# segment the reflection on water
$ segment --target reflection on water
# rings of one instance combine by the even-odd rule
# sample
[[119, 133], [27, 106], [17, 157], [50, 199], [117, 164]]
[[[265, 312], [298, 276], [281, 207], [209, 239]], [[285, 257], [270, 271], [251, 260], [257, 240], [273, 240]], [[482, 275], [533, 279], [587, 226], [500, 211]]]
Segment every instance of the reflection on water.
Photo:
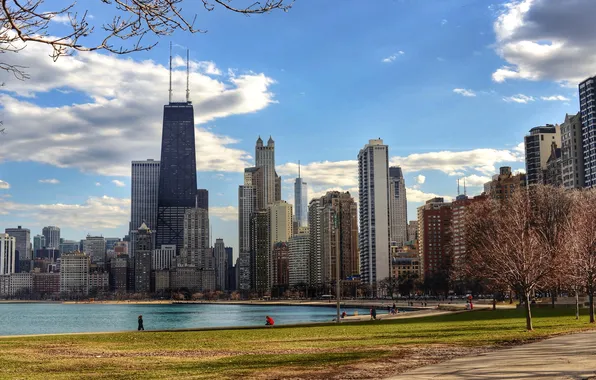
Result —
[[[170, 305], [92, 304], [0, 304], [0, 335], [39, 334], [79, 332], [120, 331], [137, 329], [137, 315], [143, 315], [145, 330], [208, 327], [264, 325], [265, 315], [271, 315], [277, 324], [288, 324], [302, 322], [332, 321], [336, 314], [336, 309], [331, 307], [256, 305], [192, 304]], [[368, 309], [357, 309], [346, 308], [347, 315], [354, 315], [356, 309], [360, 315], [368, 314]]]

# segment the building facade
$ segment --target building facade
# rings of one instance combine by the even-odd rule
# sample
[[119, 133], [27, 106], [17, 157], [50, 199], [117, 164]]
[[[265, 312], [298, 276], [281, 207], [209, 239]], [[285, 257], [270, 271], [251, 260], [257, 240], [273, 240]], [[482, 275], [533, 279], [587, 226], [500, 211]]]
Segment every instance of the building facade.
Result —
[[4, 232], [16, 238], [16, 250], [18, 253], [19, 260], [28, 260], [32, 259], [31, 242], [29, 229], [19, 226], [16, 228], [6, 228]]
[[209, 235], [209, 214], [207, 209], [199, 208], [190, 208], [185, 211], [183, 223], [183, 244], [180, 256], [181, 263], [188, 265], [193, 265], [198, 268], [205, 268], [214, 269], [206, 259], [207, 252], [210, 244]]
[[76, 296], [87, 296], [89, 289], [89, 269], [90, 261], [88, 256], [78, 251], [66, 254], [61, 257], [60, 276], [60, 292], [71, 297]]
[[251, 239], [251, 246], [250, 250], [251, 258], [250, 272], [251, 280], [251, 289], [262, 295], [270, 291], [271, 287], [271, 257], [272, 247], [269, 232], [269, 211], [257, 211], [252, 214], [251, 221], [251, 229], [250, 233]]
[[447, 202], [442, 198], [437, 197], [428, 201], [422, 206], [418, 208], [419, 238], [419, 250], [423, 277], [425, 277], [448, 270], [451, 263], [451, 256], [449, 250], [451, 240], [452, 208], [451, 203]]
[[563, 185], [566, 189], [570, 189], [583, 188], [585, 183], [584, 162], [583, 152], [582, 131], [581, 113], [574, 115], [565, 114], [565, 120], [561, 125], [561, 169]]
[[584, 186], [588, 188], [596, 187], [596, 76], [584, 80], [579, 85], [579, 94], [582, 131], [583, 165], [584, 165]]
[[308, 198], [307, 183], [300, 176], [300, 168], [298, 178], [295, 179], [294, 188], [294, 197], [295, 217], [295, 221], [298, 227], [308, 227]]
[[208, 209], [209, 207], [209, 194], [207, 189], [197, 189], [196, 198], [196, 202], [195, 207], [198, 208]]
[[529, 135], [524, 136], [527, 184], [529, 186], [536, 184], [544, 184], [544, 178], [548, 159], [551, 153], [551, 146], [553, 142], [559, 147], [561, 146], [561, 139], [560, 126], [547, 124], [546, 126], [540, 126], [531, 129]]
[[83, 252], [91, 258], [91, 262], [105, 267], [106, 259], [106, 241], [104, 237], [100, 236], [95, 236], [87, 235], [87, 236], [84, 242], [84, 247]]
[[551, 154], [547, 161], [547, 167], [544, 176], [544, 184], [557, 187], [563, 186], [562, 171], [562, 161], [561, 148], [558, 148], [556, 144], [552, 142], [551, 150]]
[[280, 182], [279, 178], [275, 170], [275, 144], [271, 136], [269, 139], [266, 146], [262, 144], [264, 143], [260, 137], [257, 140], [255, 148], [255, 166], [263, 169], [263, 182], [262, 203], [263, 207], [273, 203], [281, 198], [278, 193], [280, 189], [278, 190], [276, 185]]
[[408, 226], [407, 211], [407, 202], [405, 182], [402, 171], [400, 167], [389, 167], [389, 204], [390, 226], [390, 241], [395, 242], [399, 245], [403, 245], [408, 240], [407, 231]]
[[197, 191], [195, 142], [194, 110], [191, 102], [175, 103], [170, 102], [164, 109], [158, 195], [157, 228], [155, 242], [155, 246], [160, 247], [164, 245], [176, 245], [178, 254], [183, 247], [184, 233], [184, 219], [186, 210], [195, 207]]
[[309, 285], [312, 287], [322, 287], [324, 283], [324, 277], [323, 256], [321, 230], [321, 198], [315, 198], [310, 201], [309, 206], [308, 218], [309, 218], [310, 239], [309, 260], [308, 269], [309, 267]]
[[152, 269], [153, 271], [169, 269], [172, 267], [172, 261], [176, 255], [176, 247], [173, 245], [163, 245], [158, 249], [154, 249], [152, 255]]
[[308, 227], [299, 227], [297, 234], [293, 235], [288, 244], [289, 254], [289, 285], [293, 287], [296, 286], [309, 284], [309, 263], [310, 241], [310, 232]]
[[16, 273], [16, 265], [17, 261], [16, 254], [16, 238], [7, 234], [0, 234], [0, 275], [8, 275]]
[[223, 291], [228, 290], [226, 285], [227, 279], [227, 271], [228, 267], [227, 256], [223, 239], [217, 238], [213, 248], [215, 262], [216, 278], [216, 289]]
[[390, 269], [391, 265], [389, 251], [389, 236], [390, 230], [389, 221], [388, 146], [383, 144], [383, 139], [372, 140], [360, 151], [358, 155], [360, 230], [359, 241], [361, 282], [372, 285], [392, 275]]
[[418, 239], [418, 222], [419, 221], [415, 220], [413, 221], [409, 221], [408, 226], [408, 241], [414, 241]]
[[276, 242], [272, 249], [272, 278], [271, 280], [272, 286], [277, 288], [279, 293], [288, 288], [289, 286], [289, 248], [287, 242]]
[[524, 173], [513, 174], [511, 167], [506, 166], [504, 167], [500, 167], [499, 174], [493, 175], [492, 180], [484, 185], [484, 191], [487, 196], [494, 199], [503, 200], [508, 198], [516, 191], [526, 187], [526, 174]]
[[42, 232], [42, 234], [45, 238], [45, 247], [50, 248], [59, 249], [60, 239], [60, 228], [55, 226], [46, 226], [48, 227], [43, 227]]
[[[465, 234], [465, 213], [467, 208], [474, 203], [484, 201], [489, 197], [485, 194], [470, 198], [466, 195], [460, 195], [452, 202], [451, 237], [451, 242], [453, 262], [456, 266], [460, 264], [460, 258], [464, 256], [466, 251]], [[434, 237], [434, 230], [429, 230], [429, 233]]]
[[40, 249], [46, 246], [45, 240], [45, 236], [43, 235], [35, 235], [33, 238], [33, 250], [32, 254], [39, 249]]
[[145, 223], [142, 223], [137, 232], [136, 252], [134, 259], [135, 292], [140, 293], [149, 293], [151, 290], [151, 272], [152, 232]]

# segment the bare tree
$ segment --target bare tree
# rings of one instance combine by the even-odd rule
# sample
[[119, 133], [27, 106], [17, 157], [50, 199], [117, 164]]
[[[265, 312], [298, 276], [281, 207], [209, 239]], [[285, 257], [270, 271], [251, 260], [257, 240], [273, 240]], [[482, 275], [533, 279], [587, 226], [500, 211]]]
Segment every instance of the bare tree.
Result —
[[[70, 5], [55, 8], [54, 0], [0, 0], [0, 53], [17, 53], [26, 48], [28, 43], [46, 44], [52, 47], [51, 56], [54, 60], [73, 51], [106, 51], [116, 54], [123, 54], [152, 49], [158, 43], [150, 36], [167, 36], [178, 30], [193, 33], [202, 33], [207, 31], [196, 26], [196, 13], [192, 10], [199, 4], [208, 12], [221, 8], [231, 12], [247, 15], [267, 13], [276, 10], [288, 11], [292, 5], [293, 0], [170, 0], [94, 0], [104, 5], [111, 14], [111, 20], [99, 26], [93, 25], [91, 15], [74, 0]], [[0, 69], [11, 73], [19, 79], [28, 79], [25, 68], [0, 59]], [[59, 20], [69, 26], [68, 32], [58, 36], [50, 34], [50, 22]], [[87, 44], [91, 35], [99, 38], [101, 42]], [[191, 8], [190, 13], [182, 9], [183, 4]]]
[[573, 279], [576, 284], [583, 284], [589, 298], [590, 314], [590, 323], [595, 323], [594, 300], [594, 296], [596, 285], [596, 190], [592, 189], [576, 193], [572, 216], [572, 222], [573, 228], [570, 233], [571, 249], [571, 274]]
[[510, 198], [502, 202], [490, 199], [473, 204], [466, 210], [465, 221], [465, 234], [466, 250], [458, 267], [459, 273], [464, 277], [482, 278], [501, 286], [519, 290], [524, 299], [526, 315], [526, 329], [533, 330], [530, 302], [531, 293], [538, 287], [547, 283], [548, 278], [555, 273], [556, 255], [552, 249], [545, 249], [545, 237], [536, 218], [542, 213], [549, 214], [542, 208], [549, 207], [550, 198], [538, 194], [549, 189], [538, 186], [536, 190], [515, 192]]

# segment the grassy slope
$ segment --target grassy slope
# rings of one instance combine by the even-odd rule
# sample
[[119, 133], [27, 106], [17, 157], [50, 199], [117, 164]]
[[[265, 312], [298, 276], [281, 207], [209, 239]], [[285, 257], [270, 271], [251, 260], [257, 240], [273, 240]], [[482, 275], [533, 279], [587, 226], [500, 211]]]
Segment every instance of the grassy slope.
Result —
[[315, 370], [333, 370], [341, 372], [342, 367], [363, 361], [373, 364], [396, 358], [407, 359], [415, 349], [427, 346], [433, 348], [491, 346], [532, 340], [559, 333], [584, 330], [591, 328], [585, 315], [577, 322], [571, 309], [538, 309], [533, 311], [535, 316], [535, 332], [524, 332], [524, 318], [521, 310], [482, 311], [415, 319], [353, 323], [302, 328], [268, 328], [252, 330], [153, 333], [149, 332], [53, 336], [0, 339], [0, 378], [23, 378], [32, 379], [101, 377], [106, 378], [234, 378], [240, 376], [256, 377], [288, 371], [299, 377]]

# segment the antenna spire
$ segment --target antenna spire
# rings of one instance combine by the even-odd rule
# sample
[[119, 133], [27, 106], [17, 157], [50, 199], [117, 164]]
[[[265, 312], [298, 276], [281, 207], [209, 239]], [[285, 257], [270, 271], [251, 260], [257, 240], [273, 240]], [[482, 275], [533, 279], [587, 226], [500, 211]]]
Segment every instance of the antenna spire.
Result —
[[190, 98], [189, 79], [189, 71], [190, 73], [189, 64], [189, 49], [187, 49], [187, 61], [186, 59], [187, 67], [187, 79], [186, 98], [186, 102], [189, 103], [190, 103]]
[[172, 43], [170, 40], [170, 45], [169, 64], [169, 103], [172, 103]]
[[298, 160], [298, 178], [300, 178], [300, 160]]
[[459, 197], [460, 194], [460, 180], [458, 177], [457, 182], [457, 193]]

